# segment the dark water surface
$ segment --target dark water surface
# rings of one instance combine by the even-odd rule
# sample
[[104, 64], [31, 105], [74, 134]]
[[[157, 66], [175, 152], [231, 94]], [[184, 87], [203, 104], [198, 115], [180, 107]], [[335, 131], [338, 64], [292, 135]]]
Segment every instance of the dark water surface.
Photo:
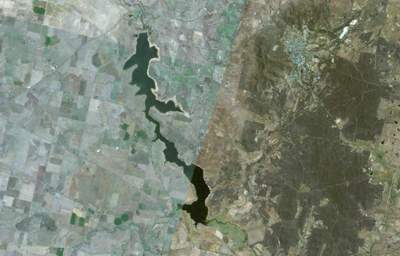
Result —
[[145, 104], [145, 117], [156, 126], [155, 131], [156, 137], [154, 141], [159, 140], [163, 142], [166, 148], [163, 151], [166, 161], [173, 163], [183, 168], [185, 176], [188, 178], [195, 188], [198, 199], [190, 205], [183, 205], [182, 209], [188, 212], [196, 224], [199, 223], [206, 224], [208, 209], [205, 204], [205, 200], [209, 194], [210, 191], [204, 180], [203, 171], [200, 167], [193, 164], [188, 165], [180, 159], [175, 144], [162, 135], [160, 128], [160, 123], [151, 116], [149, 112], [151, 107], [155, 107], [159, 112], [164, 113], [172, 111], [179, 112], [184, 112], [174, 101], [159, 101], [153, 91], [157, 89], [155, 81], [148, 75], [149, 62], [153, 59], [158, 58], [158, 49], [154, 46], [150, 46], [147, 33], [139, 33], [137, 40], [136, 53], [125, 62], [123, 69], [126, 70], [136, 65], [136, 67], [132, 73], [132, 79], [130, 84], [135, 85], [140, 88], [136, 95], [146, 95]]

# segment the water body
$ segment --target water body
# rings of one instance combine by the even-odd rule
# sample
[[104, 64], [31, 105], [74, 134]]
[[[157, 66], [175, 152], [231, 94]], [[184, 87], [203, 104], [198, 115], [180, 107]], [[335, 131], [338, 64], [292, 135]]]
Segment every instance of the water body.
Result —
[[151, 60], [158, 58], [158, 50], [156, 46], [150, 45], [147, 33], [139, 33], [137, 40], [136, 53], [126, 61], [123, 67], [124, 71], [134, 66], [137, 67], [133, 70], [132, 75], [131, 85], [136, 85], [139, 89], [136, 95], [146, 95], [145, 104], [145, 115], [147, 119], [155, 125], [155, 131], [156, 137], [154, 141], [159, 140], [163, 142], [166, 148], [163, 151], [166, 161], [173, 163], [183, 168], [185, 175], [195, 187], [197, 198], [197, 200], [191, 204], [182, 205], [182, 209], [188, 212], [197, 225], [199, 223], [206, 224], [207, 219], [208, 209], [204, 203], [210, 192], [208, 187], [204, 180], [204, 171], [198, 166], [193, 164], [188, 165], [180, 159], [175, 144], [161, 134], [160, 123], [151, 116], [149, 112], [151, 107], [155, 107], [160, 113], [175, 112], [183, 112], [180, 106], [171, 100], [165, 102], [158, 99], [155, 93], [157, 90], [156, 82], [148, 74], [149, 65]]

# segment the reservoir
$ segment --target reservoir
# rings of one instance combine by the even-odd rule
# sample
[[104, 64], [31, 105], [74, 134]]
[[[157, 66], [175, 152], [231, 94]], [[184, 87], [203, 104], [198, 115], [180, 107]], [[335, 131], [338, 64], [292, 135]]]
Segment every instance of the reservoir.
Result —
[[158, 58], [158, 50], [156, 46], [150, 45], [147, 33], [140, 33], [137, 38], [136, 53], [125, 62], [123, 69], [126, 70], [134, 66], [136, 67], [132, 72], [132, 76], [130, 84], [138, 87], [139, 89], [136, 95], [145, 95], [145, 117], [156, 126], [154, 132], [156, 136], [155, 141], [159, 140], [164, 143], [166, 148], [163, 151], [166, 161], [170, 162], [182, 167], [185, 175], [193, 185], [195, 189], [197, 197], [196, 201], [189, 205], [183, 205], [182, 209], [188, 212], [196, 224], [199, 223], [206, 224], [208, 209], [205, 204], [205, 201], [208, 196], [210, 191], [204, 179], [204, 171], [198, 166], [193, 164], [189, 165], [179, 158], [179, 155], [174, 143], [168, 140], [161, 132], [160, 123], [150, 115], [150, 108], [155, 107], [160, 113], [167, 113], [172, 111], [177, 112], [183, 112], [180, 106], [171, 100], [166, 102], [159, 100], [155, 94], [157, 89], [156, 82], [148, 74], [149, 65], [151, 60]]

